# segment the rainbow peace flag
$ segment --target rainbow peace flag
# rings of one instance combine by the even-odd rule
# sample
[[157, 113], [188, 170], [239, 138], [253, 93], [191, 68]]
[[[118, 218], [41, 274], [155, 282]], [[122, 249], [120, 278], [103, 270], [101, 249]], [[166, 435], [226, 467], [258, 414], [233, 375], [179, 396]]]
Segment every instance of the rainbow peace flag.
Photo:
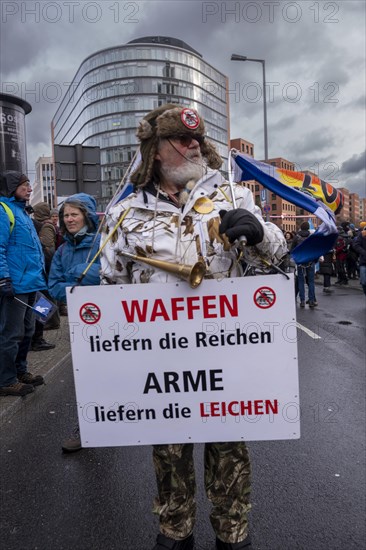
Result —
[[237, 181], [256, 180], [267, 189], [289, 202], [315, 215], [322, 223], [318, 229], [292, 251], [291, 254], [297, 264], [307, 263], [316, 260], [327, 252], [331, 250], [337, 238], [338, 234], [334, 216], [343, 208], [343, 194], [335, 188], [317, 177], [299, 172], [284, 170], [254, 159], [235, 150], [231, 150], [231, 167], [234, 172], [233, 179]]

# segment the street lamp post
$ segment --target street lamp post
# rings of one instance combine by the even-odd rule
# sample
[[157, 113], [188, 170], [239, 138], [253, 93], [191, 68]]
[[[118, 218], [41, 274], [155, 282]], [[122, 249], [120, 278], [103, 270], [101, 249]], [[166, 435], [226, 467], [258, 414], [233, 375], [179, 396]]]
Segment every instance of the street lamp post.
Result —
[[[235, 54], [231, 54], [231, 60], [236, 61], [244, 61], [257, 62], [262, 64], [263, 86], [263, 103], [264, 125], [264, 149], [265, 161], [268, 161], [268, 141], [267, 118], [267, 112], [266, 89], [265, 62], [265, 59], [259, 59], [249, 58], [246, 56]], [[265, 189], [266, 204], [269, 205], [269, 193], [268, 189]], [[266, 211], [266, 221], [268, 221], [269, 215]]]

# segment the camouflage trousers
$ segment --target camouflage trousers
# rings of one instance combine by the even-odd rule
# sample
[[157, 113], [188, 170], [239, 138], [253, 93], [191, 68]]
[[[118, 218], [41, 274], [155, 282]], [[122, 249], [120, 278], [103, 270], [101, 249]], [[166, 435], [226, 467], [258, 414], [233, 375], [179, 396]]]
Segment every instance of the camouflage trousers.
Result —
[[[249, 457], [245, 442], [232, 442], [228, 443], [206, 443], [204, 453], [204, 480], [207, 497], [212, 504], [210, 519], [213, 528], [217, 536], [224, 542], [233, 543], [242, 541], [248, 535], [248, 523], [247, 514], [250, 509], [249, 499], [250, 493], [250, 477], [251, 471]], [[196, 510], [195, 489], [195, 471], [193, 459], [193, 444], [172, 444], [153, 446], [153, 459], [157, 481], [158, 495], [154, 502], [153, 512], [159, 515], [160, 525], [160, 530], [165, 536], [176, 539], [183, 539], [192, 533], [194, 527]]]

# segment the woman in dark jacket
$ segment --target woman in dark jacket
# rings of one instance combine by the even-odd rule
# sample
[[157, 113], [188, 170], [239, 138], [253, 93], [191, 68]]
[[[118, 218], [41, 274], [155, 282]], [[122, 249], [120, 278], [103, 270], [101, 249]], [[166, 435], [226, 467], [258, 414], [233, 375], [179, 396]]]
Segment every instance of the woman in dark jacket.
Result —
[[[80, 192], [66, 199], [60, 211], [60, 229], [64, 236], [65, 242], [60, 245], [53, 256], [49, 278], [49, 290], [51, 295], [62, 303], [66, 303], [66, 288], [77, 284], [88, 285], [99, 285], [100, 257], [98, 257], [88, 270], [84, 278], [80, 281], [82, 275], [99, 249], [100, 235], [96, 235], [99, 221], [96, 211], [96, 200], [91, 196]], [[75, 452], [81, 450], [81, 440], [78, 426], [76, 426], [71, 436], [62, 443], [63, 452]]]
[[285, 239], [286, 241], [287, 247], [290, 252], [292, 245], [292, 243], [294, 238], [294, 234], [290, 231], [286, 231], [284, 234]]
[[[60, 211], [60, 228], [64, 236], [64, 241], [53, 256], [49, 277], [49, 291], [51, 295], [62, 303], [66, 303], [66, 288], [77, 284], [80, 277], [99, 248], [100, 235], [96, 236], [99, 221], [96, 211], [96, 203], [94, 197], [80, 192], [66, 199]], [[81, 282], [82, 285], [99, 285], [100, 258], [98, 257]]]

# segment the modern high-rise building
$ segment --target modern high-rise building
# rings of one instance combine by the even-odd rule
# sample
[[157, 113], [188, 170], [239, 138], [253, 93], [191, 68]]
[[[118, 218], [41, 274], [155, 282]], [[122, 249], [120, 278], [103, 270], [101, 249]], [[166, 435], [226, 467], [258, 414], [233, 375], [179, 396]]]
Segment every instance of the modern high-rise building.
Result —
[[57, 206], [55, 202], [55, 184], [54, 171], [53, 158], [51, 157], [42, 156], [37, 159], [35, 167], [36, 172], [35, 177], [35, 181], [33, 185], [33, 190], [30, 203], [33, 205], [42, 202], [47, 202], [52, 209]]
[[99, 209], [105, 208], [124, 174], [138, 147], [135, 131], [141, 118], [150, 111], [165, 103], [175, 103], [195, 108], [200, 112], [205, 120], [207, 135], [216, 146], [221, 156], [227, 160], [229, 127], [229, 112], [227, 100], [228, 78], [203, 59], [202, 55], [183, 41], [171, 37], [149, 36], [133, 40], [128, 43], [96, 52], [84, 60], [79, 68], [52, 121], [52, 144], [99, 146], [101, 150], [102, 197], [98, 199]]

